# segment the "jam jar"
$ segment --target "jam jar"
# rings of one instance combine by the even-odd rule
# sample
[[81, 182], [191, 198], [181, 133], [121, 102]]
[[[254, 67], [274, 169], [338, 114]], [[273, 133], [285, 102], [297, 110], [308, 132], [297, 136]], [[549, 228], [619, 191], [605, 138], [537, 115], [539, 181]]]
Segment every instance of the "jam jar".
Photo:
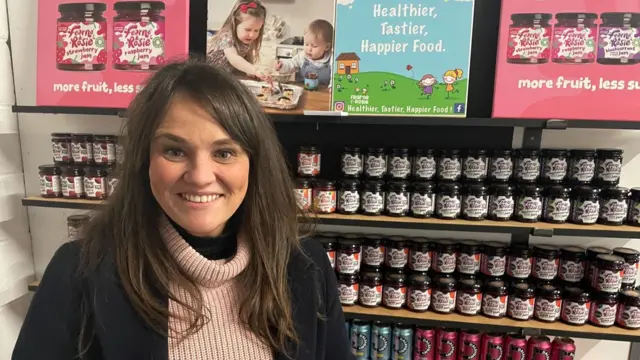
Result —
[[106, 9], [106, 3], [75, 3], [59, 4], [58, 9], [60, 16], [57, 20], [56, 32], [57, 36], [56, 45], [56, 69], [66, 71], [100, 71], [105, 69], [107, 60], [106, 42], [107, 38], [107, 19], [103, 16]]
[[413, 238], [410, 243], [409, 268], [414, 271], [418, 271], [422, 272], [427, 271], [431, 268], [432, 264], [433, 252], [431, 244], [428, 239], [420, 238]]
[[417, 312], [425, 312], [429, 309], [431, 302], [431, 281], [429, 276], [418, 273], [412, 273], [409, 277], [409, 285], [407, 301], [407, 308], [412, 311]]
[[488, 169], [488, 163], [489, 161], [486, 150], [478, 149], [469, 149], [466, 153], [464, 160], [462, 163], [462, 179], [466, 182], [482, 182], [486, 180]]
[[82, 229], [90, 220], [90, 216], [82, 214], [80, 215], [72, 215], [67, 217], [67, 225], [68, 241], [73, 241], [81, 239], [83, 235]]
[[597, 14], [593, 13], [556, 13], [556, 19], [557, 23], [554, 27], [553, 34], [553, 44], [552, 61], [556, 63], [565, 64], [576, 64], [593, 63], [596, 57], [597, 27], [595, 20], [597, 20]]
[[540, 151], [533, 149], [517, 149], [516, 153], [515, 176], [515, 180], [520, 183], [536, 183], [540, 176], [541, 165], [540, 162]]
[[572, 189], [571, 197], [572, 201], [572, 208], [570, 221], [577, 224], [595, 224], [599, 216], [600, 210], [599, 199], [600, 189], [588, 186], [579, 186]]
[[582, 281], [585, 273], [587, 256], [584, 248], [576, 246], [567, 246], [560, 249], [560, 264], [558, 272], [558, 278], [565, 282], [574, 284]]
[[342, 214], [347, 214], [349, 215], [356, 214], [360, 206], [360, 195], [359, 188], [360, 182], [355, 179], [342, 179], [339, 184], [337, 202], [337, 211]]
[[361, 176], [363, 172], [363, 156], [359, 147], [345, 147], [341, 155], [341, 173], [343, 177], [348, 178], [357, 178]]
[[73, 134], [72, 137], [71, 151], [73, 163], [78, 164], [90, 164], [93, 160], [93, 134], [80, 134]]
[[484, 252], [482, 256], [480, 271], [484, 275], [492, 277], [499, 277], [505, 275], [506, 261], [506, 245], [499, 242], [489, 242], [484, 244]]
[[360, 207], [363, 214], [368, 215], [380, 215], [383, 213], [385, 206], [385, 194], [383, 190], [384, 183], [382, 181], [370, 180], [364, 182], [363, 190], [360, 197], [361, 205]]
[[385, 208], [386, 215], [397, 217], [406, 216], [409, 212], [409, 204], [410, 198], [409, 187], [409, 183], [405, 181], [390, 181], [387, 185]]
[[481, 310], [483, 297], [481, 284], [477, 279], [469, 278], [459, 280], [457, 284], [456, 302], [455, 309], [459, 314], [472, 316], [479, 314]]
[[337, 238], [333, 237], [326, 233], [322, 233], [315, 235], [314, 239], [321, 244], [325, 250], [330, 263], [332, 268], [335, 269], [336, 265], [336, 248]]
[[431, 307], [434, 312], [441, 313], [450, 313], [454, 311], [456, 302], [456, 294], [457, 286], [455, 278], [450, 275], [442, 275], [436, 277], [434, 280], [432, 290]]
[[620, 293], [618, 309], [617, 308], [616, 324], [622, 328], [634, 330], [636, 329], [640, 329], [640, 291], [634, 290], [625, 290]]
[[521, 282], [513, 285], [512, 293], [509, 297], [509, 300], [507, 308], [507, 316], [515, 320], [527, 321], [533, 318], [535, 302], [535, 288], [530, 284], [526, 282]]
[[600, 198], [598, 223], [609, 225], [622, 225], [625, 221], [628, 213], [629, 195], [629, 189], [624, 187], [608, 187], [603, 189], [602, 189]]
[[126, 137], [121, 135], [117, 137], [116, 150], [116, 164], [122, 164], [124, 161], [124, 151], [125, 153], [124, 147], [126, 139]]
[[97, 164], [106, 165], [115, 164], [116, 160], [115, 148], [116, 144], [117, 137], [113, 135], [94, 135], [93, 140], [93, 161]]
[[356, 274], [360, 271], [361, 257], [361, 242], [355, 239], [339, 238], [338, 243], [338, 249], [336, 255], [336, 272], [343, 274]]
[[597, 265], [596, 267], [597, 256], [602, 254], [605, 255], [612, 254], [612, 250], [607, 248], [601, 247], [588, 247], [586, 251], [587, 255], [587, 260], [586, 267], [587, 271], [586, 274], [587, 282], [589, 285], [593, 283], [593, 280], [597, 272]]
[[[507, 62], [514, 64], [541, 64], [548, 63], [550, 56], [550, 49], [552, 28], [550, 21], [552, 18], [552, 14], [546, 13], [517, 13], [511, 15], [512, 24], [509, 25], [509, 40], [507, 50]], [[528, 35], [526, 43], [521, 40], [522, 34]]]
[[432, 149], [416, 149], [416, 152], [412, 162], [413, 164], [413, 178], [417, 181], [431, 181], [435, 180], [436, 172], [436, 164], [435, 151]]
[[[119, 179], [119, 169], [115, 166], [110, 166], [107, 171], [107, 189], [108, 195], [106, 196], [112, 196], [114, 193], [117, 187]], [[309, 190], [309, 205], [311, 202], [311, 190]]]
[[585, 325], [588, 321], [591, 302], [590, 294], [581, 288], [572, 286], [564, 289], [562, 311], [561, 316], [561, 320], [566, 323], [572, 325]]
[[494, 280], [486, 283], [484, 285], [482, 300], [482, 314], [490, 318], [501, 318], [507, 315], [507, 310], [508, 290], [504, 281], [500, 280]]
[[400, 273], [387, 273], [385, 275], [383, 288], [382, 303], [385, 307], [392, 309], [400, 309], [406, 304], [406, 278], [404, 274]]
[[599, 28], [598, 50], [597, 63], [605, 65], [630, 65], [640, 63], [640, 55], [634, 46], [629, 46], [628, 42], [634, 45], [638, 38], [637, 32], [632, 29], [640, 28], [640, 14], [629, 12], [609, 12], [600, 14], [602, 23]]
[[102, 200], [107, 198], [107, 176], [106, 172], [103, 168], [97, 167], [86, 167], [84, 171], [84, 182], [83, 182], [85, 197], [90, 200]]
[[382, 281], [382, 276], [380, 272], [374, 271], [366, 271], [361, 273], [360, 278], [361, 276], [359, 287], [358, 301], [361, 306], [371, 308], [376, 307], [381, 305], [382, 301], [383, 288]]
[[597, 256], [596, 261], [596, 270], [591, 285], [596, 291], [603, 292], [616, 293], [620, 291], [622, 284], [623, 272], [625, 264], [625, 260], [621, 257], [614, 255], [601, 255], [603, 254]]
[[313, 202], [313, 197], [312, 182], [307, 178], [296, 178], [296, 187], [295, 194], [297, 205], [300, 210], [307, 211], [311, 209]]
[[554, 322], [560, 319], [562, 303], [562, 294], [560, 289], [553, 285], [549, 284], [544, 284], [536, 289], [536, 299], [534, 309], [534, 317], [538, 320], [544, 322]]
[[618, 186], [620, 179], [622, 170], [623, 150], [619, 149], [597, 149], [596, 152], [597, 163], [596, 176], [596, 183], [600, 186]]
[[409, 252], [409, 242], [404, 237], [394, 236], [387, 240], [386, 243], [385, 267], [393, 269], [402, 269], [406, 266], [408, 262]]
[[356, 304], [358, 300], [358, 286], [359, 288], [358, 280], [358, 276], [354, 274], [338, 274], [338, 289], [339, 297], [340, 301], [343, 306], [352, 306]]
[[409, 148], [393, 148], [390, 155], [388, 157], [387, 166], [388, 164], [387, 174], [393, 179], [401, 180], [405, 180], [410, 177], [412, 168], [411, 163], [411, 159], [409, 156]]
[[455, 271], [456, 267], [457, 248], [457, 244], [453, 241], [449, 240], [441, 240], [435, 243], [434, 248], [432, 266], [433, 270], [438, 273], [451, 274]]
[[488, 180], [493, 183], [497, 182], [501, 182], [505, 183], [511, 180], [513, 173], [513, 164], [512, 149], [496, 149], [491, 152], [491, 166], [488, 173]]
[[441, 183], [436, 198], [435, 212], [437, 217], [441, 219], [447, 219], [449, 220], [458, 218], [461, 212], [461, 204], [460, 185], [456, 183]]
[[618, 293], [612, 293], [600, 292], [592, 295], [592, 301], [589, 316], [589, 323], [596, 326], [607, 327], [614, 325], [618, 308]]
[[382, 179], [386, 175], [387, 171], [387, 159], [384, 148], [378, 148], [372, 147], [368, 148], [367, 152], [364, 158], [364, 173], [366, 178], [375, 179]]
[[567, 153], [568, 153], [567, 149], [561, 149], [549, 148], [547, 149], [542, 149], [542, 167], [541, 180], [546, 183], [560, 183], [564, 182], [567, 176], [568, 166]]
[[386, 250], [384, 241], [381, 236], [375, 235], [366, 235], [363, 242], [362, 249], [362, 265], [372, 268], [378, 268], [382, 266], [384, 262]]
[[53, 157], [54, 164], [69, 164], [72, 162], [71, 149], [71, 142], [72, 134], [68, 133], [52, 133], [51, 138]]
[[630, 189], [630, 195], [628, 215], [626, 220], [628, 225], [636, 226], [640, 226], [640, 188], [636, 187]]
[[61, 185], [62, 195], [65, 198], [74, 199], [78, 199], [84, 197], [84, 172], [82, 167], [74, 165], [70, 165], [62, 167], [61, 181]]
[[506, 271], [508, 276], [517, 279], [527, 279], [530, 275], [532, 271], [532, 265], [533, 261], [531, 249], [527, 246], [524, 246], [511, 246], [508, 251], [508, 259]]
[[569, 219], [571, 206], [571, 201], [570, 197], [571, 189], [563, 185], [554, 185], [546, 188], [544, 192], [545, 198], [544, 197], [543, 213], [542, 217], [543, 221], [551, 223], [564, 223]]
[[560, 250], [553, 246], [541, 244], [533, 246], [533, 255], [532, 276], [539, 280], [545, 280], [547, 281], [554, 280], [558, 273]]
[[482, 184], [470, 184], [465, 187], [464, 195], [462, 197], [462, 203], [461, 214], [463, 219], [476, 221], [483, 220], [487, 217], [489, 197], [487, 193], [487, 187]]
[[590, 184], [593, 181], [595, 173], [595, 159], [596, 151], [593, 149], [572, 149], [570, 152], [570, 163], [569, 182], [576, 185]]
[[459, 241], [458, 248], [458, 254], [456, 262], [456, 270], [459, 274], [472, 275], [476, 274], [480, 271], [481, 255], [482, 255], [481, 246], [477, 241], [469, 240]]
[[62, 196], [61, 173], [62, 175], [61, 169], [57, 166], [53, 164], [48, 164], [46, 165], [40, 165], [38, 168], [40, 184], [40, 196], [46, 198], [54, 198]]
[[506, 184], [494, 184], [489, 189], [490, 196], [489, 203], [488, 218], [495, 221], [506, 221], [510, 220], [514, 212], [515, 202], [513, 194], [513, 186]]
[[517, 205], [515, 211], [515, 220], [521, 222], [531, 223], [539, 221], [542, 215], [543, 201], [541, 194], [542, 189], [536, 185], [520, 185], [517, 190]]
[[313, 189], [313, 208], [316, 213], [325, 214], [333, 213], [336, 211], [337, 201], [336, 203], [337, 197], [336, 185], [335, 181], [325, 180], [317, 180]]
[[297, 154], [297, 172], [298, 176], [307, 177], [315, 177], [320, 174], [321, 164], [321, 154], [319, 149], [315, 146], [301, 146]]
[[435, 192], [433, 183], [429, 182], [414, 182], [412, 185], [412, 191], [410, 201], [410, 211], [412, 216], [418, 218], [427, 218], [433, 216], [435, 208]]
[[460, 151], [455, 149], [451, 149], [449, 150], [441, 150], [439, 154], [437, 170], [437, 177], [438, 181], [450, 181], [454, 182], [460, 180], [462, 174], [461, 167]]
[[634, 287], [636, 283], [636, 280], [638, 272], [640, 257], [640, 252], [634, 249], [623, 247], [617, 247], [613, 249], [613, 254], [620, 257], [624, 259], [622, 282], [621, 282], [623, 287]]

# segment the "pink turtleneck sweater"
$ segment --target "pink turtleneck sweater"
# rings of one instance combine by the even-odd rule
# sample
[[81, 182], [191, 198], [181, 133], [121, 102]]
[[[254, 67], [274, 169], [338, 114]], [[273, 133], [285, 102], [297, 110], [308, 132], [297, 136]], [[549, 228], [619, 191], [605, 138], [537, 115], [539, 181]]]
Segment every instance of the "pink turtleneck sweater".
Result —
[[[203, 295], [204, 304], [210, 315], [210, 321], [195, 334], [182, 341], [169, 337], [169, 360], [245, 360], [252, 359], [269, 360], [273, 359], [273, 351], [266, 345], [243, 324], [239, 317], [239, 309], [240, 289], [235, 279], [246, 267], [250, 259], [250, 253], [242, 236], [238, 234], [237, 252], [232, 258], [225, 260], [209, 260], [203, 257], [184, 240], [166, 218], [163, 218], [161, 234], [171, 253], [183, 269], [195, 278]], [[171, 319], [168, 327], [180, 331], [186, 329], [189, 325], [179, 320]], [[178, 315], [186, 315], [186, 310], [170, 300], [169, 310]], [[173, 285], [172, 290], [182, 300], [189, 301], [187, 291]]]

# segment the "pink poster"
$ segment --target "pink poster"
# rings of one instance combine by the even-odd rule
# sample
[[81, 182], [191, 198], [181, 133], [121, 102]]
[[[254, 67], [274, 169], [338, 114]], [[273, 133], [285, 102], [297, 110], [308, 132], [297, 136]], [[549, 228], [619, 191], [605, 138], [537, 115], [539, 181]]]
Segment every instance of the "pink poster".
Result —
[[640, 0], [509, 0], [503, 1], [498, 52], [493, 116], [503, 118], [526, 118], [640, 121], [640, 32]]
[[40, 0], [38, 4], [37, 91], [36, 106], [99, 107], [126, 108], [136, 93], [141, 90], [141, 83], [155, 70], [169, 60], [188, 54], [189, 0], [137, 1], [125, 1], [103, 0], [99, 2]]

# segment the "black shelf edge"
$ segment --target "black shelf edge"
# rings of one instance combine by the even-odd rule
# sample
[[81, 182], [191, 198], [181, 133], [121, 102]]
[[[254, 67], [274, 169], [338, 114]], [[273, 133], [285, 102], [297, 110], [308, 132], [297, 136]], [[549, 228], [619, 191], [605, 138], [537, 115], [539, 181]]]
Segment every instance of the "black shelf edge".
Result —
[[588, 225], [580, 225], [580, 228], [572, 229], [565, 229], [559, 228], [553, 229], [553, 236], [564, 236], [587, 237], [594, 237], [617, 238], [626, 238], [631, 239], [640, 237], [640, 227], [638, 232], [618, 229], [616, 226], [608, 226], [606, 230], [602, 229], [596, 229], [592, 228]]
[[99, 115], [122, 116], [127, 109], [113, 108], [87, 107], [75, 107], [53, 106], [26, 106], [14, 105], [11, 110], [15, 113], [29, 113], [52, 114], [88, 115]]
[[98, 207], [102, 206], [102, 204], [99, 200], [94, 203], [86, 202], [60, 201], [51, 201], [45, 198], [40, 199], [34, 198], [22, 198], [22, 206], [41, 207], [50, 208], [65, 209], [88, 210], [92, 210]]

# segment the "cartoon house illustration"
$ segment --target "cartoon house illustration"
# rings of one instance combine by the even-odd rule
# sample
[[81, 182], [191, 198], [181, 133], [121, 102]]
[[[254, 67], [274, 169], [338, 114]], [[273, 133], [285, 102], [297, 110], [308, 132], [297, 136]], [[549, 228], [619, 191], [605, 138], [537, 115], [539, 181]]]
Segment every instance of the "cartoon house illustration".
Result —
[[336, 59], [337, 63], [337, 74], [355, 74], [359, 72], [359, 61], [361, 60], [356, 53], [352, 52], [345, 53], [341, 53]]

